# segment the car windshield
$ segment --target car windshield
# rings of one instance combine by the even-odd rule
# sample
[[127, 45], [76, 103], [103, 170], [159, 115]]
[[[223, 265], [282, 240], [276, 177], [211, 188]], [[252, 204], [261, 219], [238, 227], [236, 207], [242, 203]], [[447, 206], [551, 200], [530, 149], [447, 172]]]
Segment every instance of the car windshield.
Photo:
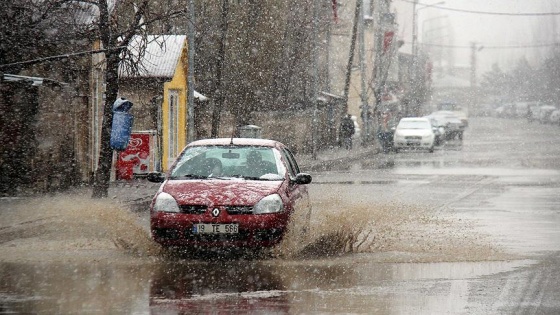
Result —
[[407, 120], [405, 121], [401, 121], [398, 126], [397, 128], [400, 129], [427, 129], [431, 128], [430, 122], [426, 121], [421, 121]]
[[286, 169], [281, 161], [280, 152], [273, 148], [268, 147], [224, 145], [218, 146], [215, 145], [211, 146], [195, 146], [187, 148], [181, 155], [171, 171], [170, 179], [206, 179], [210, 178], [229, 179], [239, 178], [257, 180], [283, 180], [286, 173]]
[[456, 111], [460, 111], [461, 109], [461, 107], [454, 103], [441, 103], [438, 105], [438, 109], [441, 110]]

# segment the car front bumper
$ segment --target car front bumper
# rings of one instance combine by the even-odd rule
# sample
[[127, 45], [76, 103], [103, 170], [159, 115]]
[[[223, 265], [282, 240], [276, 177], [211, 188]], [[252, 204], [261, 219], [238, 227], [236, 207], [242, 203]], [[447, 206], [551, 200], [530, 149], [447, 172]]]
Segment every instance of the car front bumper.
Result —
[[[195, 215], [179, 213], [154, 212], [151, 217], [151, 231], [154, 241], [166, 247], [174, 246], [179, 247], [220, 248], [232, 248], [230, 247], [250, 248], [271, 247], [279, 243], [282, 239], [285, 233], [288, 222], [288, 215], [285, 213], [252, 215], [254, 214], [234, 215], [226, 215], [216, 218], [204, 215]], [[222, 224], [238, 224], [238, 233], [232, 234], [204, 234], [194, 233], [193, 225], [197, 223]]]
[[408, 149], [406, 148], [413, 149], [429, 149], [433, 147], [433, 141], [414, 141], [402, 140], [398, 140], [394, 142], [394, 147], [398, 149]]

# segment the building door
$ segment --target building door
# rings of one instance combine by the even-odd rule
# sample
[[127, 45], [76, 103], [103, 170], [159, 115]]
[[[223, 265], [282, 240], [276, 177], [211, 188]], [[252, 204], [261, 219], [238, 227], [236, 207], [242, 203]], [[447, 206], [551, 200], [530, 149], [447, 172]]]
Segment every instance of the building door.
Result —
[[178, 154], [178, 142], [179, 126], [178, 122], [179, 112], [179, 90], [169, 90], [168, 99], [169, 108], [168, 115], [169, 129], [168, 127], [168, 131], [167, 154], [168, 168], [174, 160]]

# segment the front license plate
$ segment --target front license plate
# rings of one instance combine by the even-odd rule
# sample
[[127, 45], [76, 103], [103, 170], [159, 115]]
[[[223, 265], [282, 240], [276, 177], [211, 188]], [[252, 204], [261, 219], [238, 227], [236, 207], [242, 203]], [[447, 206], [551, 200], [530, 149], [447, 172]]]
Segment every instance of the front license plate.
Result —
[[238, 234], [238, 224], [193, 224], [193, 233], [196, 234]]

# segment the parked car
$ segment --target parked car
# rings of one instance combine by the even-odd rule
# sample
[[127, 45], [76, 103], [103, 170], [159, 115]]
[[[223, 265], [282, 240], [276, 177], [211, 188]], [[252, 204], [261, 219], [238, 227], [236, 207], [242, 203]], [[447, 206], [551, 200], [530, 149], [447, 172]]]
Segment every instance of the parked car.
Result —
[[551, 105], [544, 105], [539, 107], [537, 119], [540, 123], [549, 123], [551, 114], [556, 110], [556, 107]]
[[412, 117], [408, 118], [402, 118], [399, 122], [394, 133], [393, 146], [396, 152], [402, 149], [426, 149], [430, 152], [434, 152], [434, 147], [435, 135], [429, 119], [425, 117]]
[[528, 102], [516, 102], [514, 106], [514, 113], [516, 118], [527, 118], [527, 117], [530, 107], [531, 104]]
[[549, 119], [550, 123], [556, 125], [560, 125], [560, 110], [556, 110], [552, 112]]
[[443, 139], [446, 140], [451, 140], [457, 138], [462, 141], [463, 137], [463, 134], [466, 127], [460, 119], [453, 112], [447, 111], [436, 111], [427, 116], [426, 116], [431, 122], [433, 126], [439, 127], [443, 127], [445, 131]]
[[457, 116], [461, 121], [465, 129], [469, 124], [468, 119], [468, 115], [466, 109], [454, 102], [441, 102], [443, 103], [439, 103], [437, 107], [438, 111], [446, 111], [451, 112]]
[[[151, 203], [151, 232], [154, 240], [165, 247], [210, 248], [247, 248], [257, 250], [274, 246], [282, 240], [288, 228], [288, 224], [297, 217], [306, 221], [310, 219], [311, 207], [306, 184], [311, 183], [311, 175], [301, 172], [293, 155], [287, 147], [277, 141], [261, 139], [228, 138], [226, 139], [209, 139], [192, 142], [185, 148], [167, 174], [152, 173], [147, 177], [151, 181], [163, 183]], [[304, 222], [301, 226], [305, 229], [308, 222]]]
[[509, 103], [505, 104], [503, 104], [503, 105], [496, 108], [494, 113], [496, 117], [501, 118], [511, 118], [515, 116], [515, 108], [513, 104]]
[[434, 133], [434, 145], [437, 146], [442, 145], [445, 141], [446, 133], [443, 120], [439, 119], [436, 117], [424, 116], [428, 118], [432, 126], [432, 129]]

